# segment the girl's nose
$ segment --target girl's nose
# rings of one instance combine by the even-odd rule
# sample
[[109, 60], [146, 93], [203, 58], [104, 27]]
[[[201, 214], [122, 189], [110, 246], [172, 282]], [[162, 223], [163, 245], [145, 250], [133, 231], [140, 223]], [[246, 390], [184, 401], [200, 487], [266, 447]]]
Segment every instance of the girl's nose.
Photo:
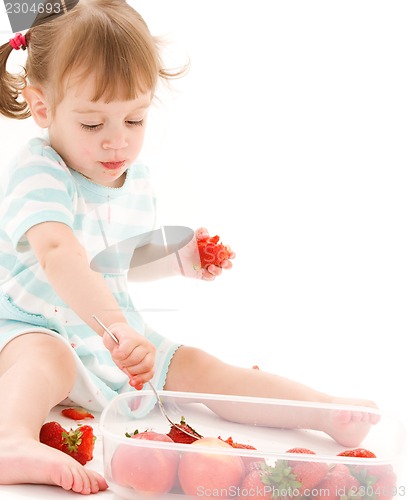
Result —
[[117, 133], [115, 134], [110, 135], [104, 139], [102, 145], [103, 149], [114, 149], [114, 150], [118, 149], [122, 149], [126, 147], [127, 147], [128, 143], [124, 133]]

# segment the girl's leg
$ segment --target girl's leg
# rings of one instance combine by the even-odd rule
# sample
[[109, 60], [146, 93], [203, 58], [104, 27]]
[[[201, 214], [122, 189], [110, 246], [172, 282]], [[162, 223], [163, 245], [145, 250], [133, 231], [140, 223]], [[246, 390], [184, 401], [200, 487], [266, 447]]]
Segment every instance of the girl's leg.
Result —
[[75, 460], [62, 452], [40, 443], [39, 438], [40, 429], [51, 409], [67, 397], [75, 383], [76, 375], [75, 361], [68, 347], [58, 339], [50, 335], [39, 333], [20, 335], [8, 343], [0, 354], [0, 398], [2, 405], [0, 416], [0, 484], [48, 484], [60, 486], [65, 489], [85, 494], [93, 493], [108, 488], [105, 480], [97, 473], [86, 469]]
[[[178, 391], [284, 399], [316, 403], [350, 405], [376, 408], [374, 403], [366, 400], [334, 397], [315, 390], [298, 382], [263, 371], [232, 366], [198, 349], [184, 346], [178, 349], [170, 363], [165, 389]], [[211, 405], [211, 409], [226, 419], [237, 421], [255, 421], [257, 425], [274, 427], [314, 429], [324, 431], [342, 445], [350, 447], [358, 445], [368, 433], [370, 425], [377, 422], [378, 418], [375, 414], [356, 410], [349, 411], [344, 409], [340, 411], [333, 409], [318, 411], [312, 406], [293, 411], [287, 411], [287, 407], [282, 407], [280, 413], [275, 406], [268, 413], [265, 407], [251, 415], [229, 411], [228, 406], [217, 403]]]

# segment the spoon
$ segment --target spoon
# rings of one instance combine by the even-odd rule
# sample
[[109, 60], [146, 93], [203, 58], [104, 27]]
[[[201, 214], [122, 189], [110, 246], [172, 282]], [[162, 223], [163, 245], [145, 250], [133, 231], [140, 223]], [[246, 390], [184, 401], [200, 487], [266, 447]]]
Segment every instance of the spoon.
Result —
[[[147, 383], [151, 389], [154, 394], [162, 414], [167, 420], [170, 424], [185, 434], [198, 440], [197, 436], [187, 431], [179, 425], [174, 423], [169, 417], [166, 411], [159, 395], [156, 389], [152, 383], [149, 380]], [[119, 345], [119, 341], [117, 338], [94, 314], [93, 317], [96, 321], [115, 342]]]

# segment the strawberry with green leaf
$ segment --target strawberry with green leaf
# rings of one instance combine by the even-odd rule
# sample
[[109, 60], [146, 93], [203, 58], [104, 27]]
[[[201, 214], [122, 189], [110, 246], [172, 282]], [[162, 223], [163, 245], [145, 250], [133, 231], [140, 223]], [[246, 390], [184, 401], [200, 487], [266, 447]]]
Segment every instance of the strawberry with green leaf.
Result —
[[240, 492], [252, 500], [273, 500], [274, 483], [272, 479], [272, 472], [273, 468], [265, 463], [260, 464], [256, 461], [256, 466], [246, 474], [240, 486]]
[[397, 477], [391, 465], [389, 464], [375, 464], [368, 465], [370, 464], [363, 465], [359, 464], [355, 465], [348, 465], [349, 468], [352, 474], [360, 483], [365, 493], [364, 500], [391, 500], [397, 493]]
[[343, 464], [337, 464], [330, 469], [322, 481], [315, 486], [314, 491], [317, 493], [313, 495], [313, 500], [358, 500], [362, 498], [359, 481], [351, 474], [347, 466]]
[[93, 459], [93, 451], [96, 438], [95, 438], [92, 427], [87, 425], [79, 425], [75, 430], [71, 429], [68, 431], [62, 427], [58, 422], [47, 422], [41, 427], [39, 438], [41, 443], [45, 444], [65, 453], [69, 455], [83, 465]]
[[[329, 468], [327, 462], [311, 461], [309, 456], [303, 460], [299, 459], [281, 459], [276, 461], [274, 469], [272, 473], [272, 478], [278, 490], [287, 490], [291, 498], [296, 496], [303, 495], [305, 491], [311, 490], [326, 476]], [[291, 448], [286, 452], [302, 455], [315, 455], [315, 451], [305, 448]]]
[[[389, 500], [395, 496], [397, 492], [397, 477], [391, 464], [378, 464], [375, 462], [371, 463], [368, 459], [365, 464], [347, 464], [350, 472], [359, 482], [364, 493], [364, 500]], [[338, 453], [338, 456], [373, 459], [378, 457], [371, 451], [364, 448], [355, 448]]]
[[96, 438], [95, 438], [92, 427], [88, 425], [80, 425], [77, 429], [64, 432], [62, 436], [64, 440], [62, 451], [66, 453], [83, 465], [84, 465], [89, 461], [93, 459], [93, 451]]

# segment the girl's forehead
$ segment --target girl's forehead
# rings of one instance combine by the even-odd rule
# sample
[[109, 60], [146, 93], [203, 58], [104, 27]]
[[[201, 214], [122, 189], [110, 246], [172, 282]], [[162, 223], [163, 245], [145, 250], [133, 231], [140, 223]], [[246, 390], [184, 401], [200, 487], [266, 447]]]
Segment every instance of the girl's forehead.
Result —
[[121, 97], [126, 94], [125, 93], [118, 82], [116, 86], [117, 90], [116, 96], [110, 97], [107, 99], [103, 96], [96, 100], [94, 98], [96, 90], [96, 80], [94, 75], [89, 75], [85, 78], [77, 75], [72, 75], [66, 83], [64, 95], [64, 99], [68, 100], [73, 104], [79, 106], [85, 105], [91, 109], [96, 109], [107, 108], [110, 104], [114, 103], [117, 105], [121, 104], [129, 106], [133, 106], [136, 108], [147, 108], [150, 106], [153, 95], [152, 91], [148, 90], [143, 92], [140, 92], [131, 99]]

